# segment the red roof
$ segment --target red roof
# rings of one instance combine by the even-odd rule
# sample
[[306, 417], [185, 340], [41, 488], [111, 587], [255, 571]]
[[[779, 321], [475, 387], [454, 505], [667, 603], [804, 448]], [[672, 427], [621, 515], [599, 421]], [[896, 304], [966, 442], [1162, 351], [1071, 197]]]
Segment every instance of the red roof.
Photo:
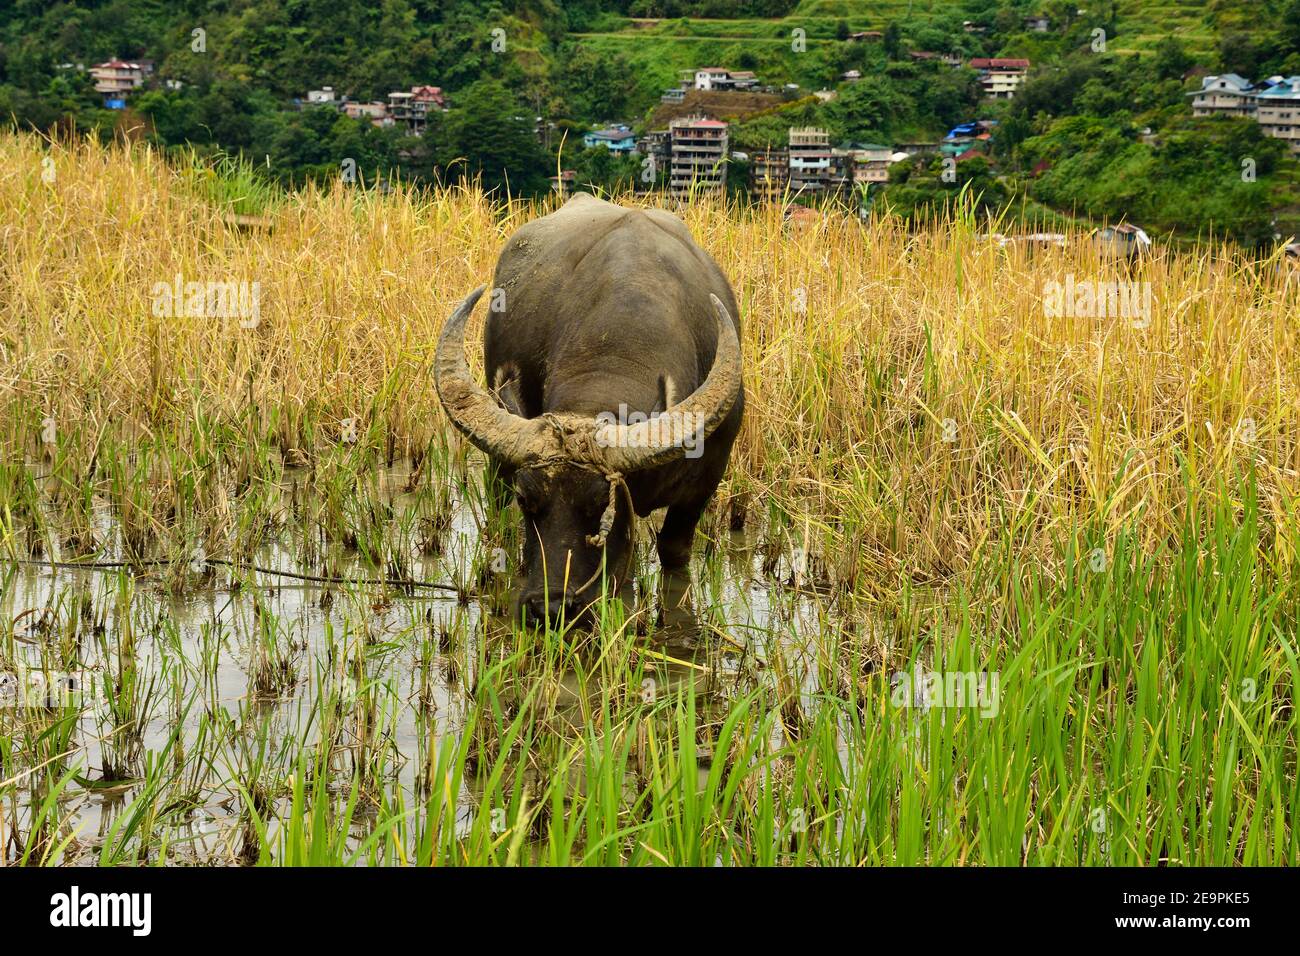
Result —
[[126, 62], [116, 59], [95, 65], [95, 68], [128, 69], [140, 69], [139, 64]]
[[956, 156], [956, 161], [963, 161], [982, 156], [985, 155], [981, 152], [972, 148]]
[[1021, 58], [973, 58], [970, 62], [970, 66], [975, 69], [1004, 68], [1013, 68], [1028, 69], [1030, 65], [1030, 60]]

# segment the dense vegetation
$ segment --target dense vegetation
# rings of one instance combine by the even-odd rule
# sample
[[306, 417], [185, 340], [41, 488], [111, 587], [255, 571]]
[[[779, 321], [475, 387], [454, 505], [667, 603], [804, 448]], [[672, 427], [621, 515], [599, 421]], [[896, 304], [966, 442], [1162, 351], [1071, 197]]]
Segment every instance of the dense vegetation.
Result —
[[[1188, 93], [1203, 72], [1234, 70], [1249, 77], [1300, 74], [1300, 0], [1183, 5], [1118, 0], [1089, 4], [1086, 14], [1062, 0], [940, 0], [912, 3], [847, 0], [539, 0], [385, 0], [239, 0], [122, 0], [49, 3], [21, 0], [0, 11], [0, 113], [20, 126], [72, 128], [105, 136], [132, 127], [164, 145], [194, 147], [201, 154], [244, 153], [268, 176], [288, 185], [331, 177], [350, 158], [367, 183], [384, 176], [447, 182], [480, 175], [486, 187], [538, 194], [558, 167], [574, 168], [583, 184], [613, 189], [633, 182], [638, 164], [582, 148], [578, 133], [595, 123], [620, 120], [644, 128], [663, 88], [676, 83], [681, 70], [707, 63], [757, 71], [765, 83], [799, 85], [783, 106], [733, 126], [733, 141], [743, 149], [783, 140], [790, 124], [822, 124], [837, 142], [937, 141], [952, 125], [981, 116], [1002, 122], [979, 177], [1000, 184], [983, 193], [1095, 218], [1130, 218], [1158, 230], [1226, 232], [1252, 244], [1297, 230], [1300, 183], [1296, 165], [1248, 121], [1191, 122]], [[436, 84], [448, 91], [453, 107], [418, 138], [322, 107], [300, 109], [293, 101], [323, 84], [362, 102], [417, 84]], [[1035, 66], [1014, 103], [981, 103], [974, 72], [908, 57], [917, 51], [1029, 57]], [[75, 68], [115, 56], [153, 59], [158, 83], [133, 97], [125, 112], [104, 110], [86, 73]], [[926, 176], [894, 176], [903, 208], [932, 208], [949, 200], [952, 183]], [[1023, 16], [1042, 12], [1052, 20], [1047, 34], [1027, 31]], [[880, 41], [852, 42], [852, 31], [880, 30]], [[837, 99], [822, 103], [807, 94], [836, 88]], [[1240, 176], [1244, 158], [1253, 162], [1254, 183]], [[839, 82], [848, 69], [864, 75], [858, 83]], [[986, 32], [965, 32], [966, 19]], [[729, 178], [742, 187], [743, 168]]]

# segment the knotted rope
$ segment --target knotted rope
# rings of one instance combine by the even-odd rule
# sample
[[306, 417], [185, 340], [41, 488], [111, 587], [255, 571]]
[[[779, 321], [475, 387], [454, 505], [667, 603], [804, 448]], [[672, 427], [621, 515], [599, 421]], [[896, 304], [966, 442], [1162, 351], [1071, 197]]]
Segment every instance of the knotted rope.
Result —
[[[538, 463], [537, 467], [556, 469], [563, 466], [575, 467], [601, 476], [609, 483], [608, 501], [600, 520], [597, 533], [586, 536], [587, 544], [604, 549], [617, 517], [617, 505], [619, 489], [625, 494], [629, 510], [628, 542], [634, 549], [636, 516], [631, 492], [622, 473], [604, 468], [599, 445], [589, 419], [546, 412], [541, 417], [552, 428], [561, 451]], [[603, 559], [593, 575], [573, 592], [579, 594], [596, 581], [605, 568]]]
[[630, 511], [629, 518], [629, 529], [634, 528], [635, 514], [631, 511], [632, 505], [631, 493], [622, 474], [618, 472], [604, 473], [604, 477], [609, 483], [609, 491], [607, 507], [603, 511], [597, 534], [586, 536], [587, 544], [598, 547], [604, 547], [616, 519], [617, 495], [620, 488], [626, 493]]

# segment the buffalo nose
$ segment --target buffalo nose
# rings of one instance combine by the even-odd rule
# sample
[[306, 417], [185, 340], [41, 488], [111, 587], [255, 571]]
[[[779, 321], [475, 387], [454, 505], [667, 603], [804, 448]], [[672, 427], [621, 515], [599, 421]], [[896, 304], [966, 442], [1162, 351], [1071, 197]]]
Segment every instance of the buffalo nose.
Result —
[[549, 594], [537, 593], [526, 598], [523, 602], [528, 617], [536, 621], [548, 621], [553, 623], [559, 621], [562, 617], [571, 621], [577, 605], [576, 597], [570, 593], [555, 593]]

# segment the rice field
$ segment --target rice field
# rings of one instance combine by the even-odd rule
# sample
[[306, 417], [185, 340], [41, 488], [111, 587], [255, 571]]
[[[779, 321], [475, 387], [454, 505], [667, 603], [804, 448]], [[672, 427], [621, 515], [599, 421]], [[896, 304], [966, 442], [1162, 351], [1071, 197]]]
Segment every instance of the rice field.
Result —
[[[492, 202], [474, 190], [266, 189], [245, 166], [214, 168], [132, 147], [3, 136], [0, 155], [0, 862], [45, 865], [908, 865], [1271, 865], [1296, 863], [1297, 543], [1300, 280], [1283, 262], [1208, 245], [1117, 262], [1079, 233], [1061, 247], [987, 241], [1010, 226], [978, 220], [964, 204], [918, 230], [880, 210], [866, 223], [831, 212], [790, 223], [778, 209], [703, 202], [676, 210], [731, 278], [741, 307], [748, 408], [730, 470], [698, 534], [689, 577], [661, 574], [643, 526], [634, 580], [602, 598], [590, 629], [524, 629], [508, 615], [519, 515], [484, 492], [484, 460], [450, 432], [434, 394], [430, 362], [441, 325], [467, 291], [486, 281], [505, 238], [546, 205]], [[1096, 305], [1112, 285], [1142, 292], [1143, 310], [1118, 315]], [[205, 289], [204, 308], [188, 308], [191, 283]]]

